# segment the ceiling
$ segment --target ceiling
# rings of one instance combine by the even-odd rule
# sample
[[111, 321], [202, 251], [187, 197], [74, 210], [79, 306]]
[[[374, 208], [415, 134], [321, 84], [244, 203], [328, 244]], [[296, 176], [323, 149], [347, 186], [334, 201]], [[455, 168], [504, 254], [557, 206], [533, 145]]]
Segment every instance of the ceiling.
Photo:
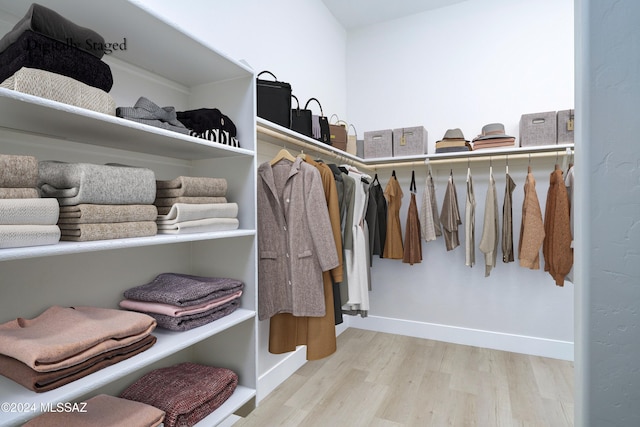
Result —
[[322, 0], [327, 7], [341, 24], [347, 30], [395, 19], [410, 15], [459, 3], [467, 0]]

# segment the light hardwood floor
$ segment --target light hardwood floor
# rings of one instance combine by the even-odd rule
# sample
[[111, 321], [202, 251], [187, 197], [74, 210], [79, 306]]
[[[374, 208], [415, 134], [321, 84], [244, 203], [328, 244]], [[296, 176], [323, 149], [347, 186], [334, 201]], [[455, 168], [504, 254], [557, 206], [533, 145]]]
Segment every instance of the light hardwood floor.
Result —
[[264, 399], [251, 414], [235, 423], [233, 427], [263, 427], [282, 426], [327, 427], [474, 426], [484, 427], [501, 426], [547, 426], [552, 427], [573, 426], [573, 363], [565, 361], [350, 328], [338, 336], [338, 351], [331, 356], [321, 360], [308, 362]]

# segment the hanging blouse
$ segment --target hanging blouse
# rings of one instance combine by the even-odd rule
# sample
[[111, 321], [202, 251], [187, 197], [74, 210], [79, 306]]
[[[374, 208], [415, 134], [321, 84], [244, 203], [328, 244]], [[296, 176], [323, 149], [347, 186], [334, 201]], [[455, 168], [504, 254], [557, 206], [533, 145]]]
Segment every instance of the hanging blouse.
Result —
[[465, 265], [471, 267], [475, 264], [475, 211], [476, 203], [474, 194], [472, 177], [469, 169], [467, 177], [467, 191], [465, 211]]
[[483, 226], [483, 233], [479, 247], [485, 258], [485, 277], [489, 276], [496, 263], [498, 243], [498, 209], [495, 182], [492, 172], [490, 173], [489, 184], [487, 191], [485, 202], [485, 208]]
[[439, 218], [443, 228], [443, 233], [447, 251], [453, 250], [460, 245], [459, 240], [458, 231], [459, 227], [462, 223], [457, 202], [457, 194], [452, 174], [450, 174], [441, 213]]
[[412, 177], [410, 187], [410, 201], [405, 230], [404, 250], [403, 257], [403, 262], [412, 265], [415, 263], [420, 263], [422, 260], [421, 230], [415, 194], [416, 190], [415, 174], [412, 170]]
[[384, 193], [388, 203], [388, 213], [386, 239], [383, 257], [393, 259], [403, 259], [403, 247], [402, 232], [399, 212], [400, 210], [403, 194], [402, 190], [396, 177], [394, 171], [385, 189]]
[[503, 263], [514, 262], [513, 239], [512, 208], [512, 195], [516, 185], [507, 171], [503, 208], [503, 213], [502, 236], [501, 246], [503, 254]]
[[[573, 164], [570, 164], [569, 168], [565, 177], [565, 186], [566, 186], [569, 199], [570, 211], [570, 226], [572, 237], [571, 248], [573, 248], [574, 228], [574, 171]], [[573, 282], [573, 265], [566, 277], [566, 280]]]
[[535, 186], [535, 180], [530, 167], [524, 185], [524, 198], [522, 210], [522, 218], [518, 249], [518, 258], [521, 266], [534, 270], [540, 269], [539, 258], [539, 253], [545, 236], [545, 232], [540, 205]]
[[545, 208], [545, 218], [544, 222], [545, 234], [543, 245], [543, 254], [545, 262], [545, 271], [548, 271], [554, 279], [557, 286], [564, 286], [564, 278], [569, 272], [573, 264], [573, 250], [571, 247], [571, 237], [570, 218], [569, 199], [562, 175], [562, 171], [556, 164], [556, 169], [550, 174], [550, 186], [547, 195], [547, 202]]
[[435, 192], [435, 187], [431, 173], [429, 170], [425, 183], [425, 187], [423, 193], [420, 214], [420, 221], [422, 236], [423, 239], [428, 242], [436, 239], [437, 237], [442, 235], [442, 232], [438, 212], [437, 202]]
[[387, 202], [382, 188], [376, 174], [370, 188], [370, 192], [369, 197], [375, 199], [375, 203], [377, 208], [377, 223], [376, 230], [377, 236], [376, 241], [379, 242], [379, 247], [374, 246], [373, 254], [377, 254], [381, 257], [383, 256], [386, 238], [387, 220], [388, 215], [387, 210]]

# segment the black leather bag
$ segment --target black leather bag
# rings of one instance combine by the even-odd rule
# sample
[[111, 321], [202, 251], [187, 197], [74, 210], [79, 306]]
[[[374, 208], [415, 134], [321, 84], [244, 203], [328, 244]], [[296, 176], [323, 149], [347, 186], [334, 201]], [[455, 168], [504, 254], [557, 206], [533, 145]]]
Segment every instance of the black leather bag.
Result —
[[[257, 115], [260, 117], [287, 128], [291, 128], [291, 84], [284, 82], [279, 82], [273, 73], [269, 71], [262, 71], [257, 76], [256, 82], [257, 100]], [[275, 81], [259, 79], [259, 77], [266, 73], [271, 75]]]
[[[297, 108], [291, 110], [292, 125], [291, 129], [304, 135], [317, 140], [331, 146], [330, 128], [328, 119], [324, 114], [320, 102], [315, 98], [310, 98], [306, 103], [303, 109], [299, 108], [298, 98], [293, 95], [292, 96], [297, 102]], [[314, 114], [308, 107], [311, 101], [315, 101], [320, 106], [320, 114], [318, 115]]]
[[312, 136], [312, 111], [304, 109], [300, 110], [299, 100], [295, 95], [291, 95], [291, 98], [295, 99], [296, 103], [296, 108], [291, 110], [291, 129], [301, 134], [311, 138]]

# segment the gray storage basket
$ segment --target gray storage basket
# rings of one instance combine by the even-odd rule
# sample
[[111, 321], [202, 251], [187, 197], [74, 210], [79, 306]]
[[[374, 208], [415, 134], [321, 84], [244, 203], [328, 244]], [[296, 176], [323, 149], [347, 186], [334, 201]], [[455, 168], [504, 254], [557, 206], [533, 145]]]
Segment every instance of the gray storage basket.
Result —
[[371, 158], [392, 157], [393, 155], [393, 133], [391, 129], [385, 129], [387, 130], [373, 131], [368, 131], [364, 133], [364, 147], [363, 154], [365, 159]]
[[560, 144], [574, 143], [574, 110], [562, 110], [557, 112], [557, 143]]
[[520, 133], [520, 147], [532, 146], [553, 145], [557, 143], [557, 120], [555, 111], [546, 112], [527, 114], [521, 116], [519, 129]]
[[428, 131], [422, 126], [417, 126], [415, 127], [411, 127], [395, 129], [393, 131], [393, 153], [394, 157], [410, 156], [427, 154], [428, 148]]

